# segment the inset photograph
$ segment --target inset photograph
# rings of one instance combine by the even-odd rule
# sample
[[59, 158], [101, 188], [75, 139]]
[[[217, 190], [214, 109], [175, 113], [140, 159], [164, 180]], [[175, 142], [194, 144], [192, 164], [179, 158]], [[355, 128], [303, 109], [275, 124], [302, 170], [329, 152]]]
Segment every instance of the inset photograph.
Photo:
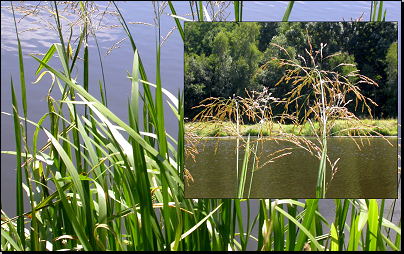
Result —
[[300, 199], [323, 198], [341, 199], [362, 198], [394, 199], [398, 197], [398, 90], [398, 22], [185, 22], [184, 54], [185, 156], [185, 198], [296, 198]]

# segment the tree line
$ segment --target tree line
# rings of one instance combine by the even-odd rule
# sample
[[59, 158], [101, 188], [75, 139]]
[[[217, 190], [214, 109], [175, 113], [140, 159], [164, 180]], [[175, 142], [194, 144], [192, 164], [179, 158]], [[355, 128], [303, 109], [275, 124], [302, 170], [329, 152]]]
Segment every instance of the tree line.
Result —
[[[333, 70], [345, 75], [354, 70], [360, 70], [361, 74], [370, 78], [377, 83], [378, 87], [358, 84], [362, 94], [377, 103], [378, 107], [372, 107], [372, 115], [376, 118], [396, 118], [398, 114], [398, 65], [397, 22], [239, 22], [185, 22], [184, 57], [184, 69], [185, 117], [191, 119], [200, 111], [192, 108], [208, 97], [221, 97], [246, 96], [245, 89], [250, 90], [261, 91], [266, 87], [271, 91], [273, 97], [281, 98], [292, 89], [292, 84], [284, 81], [277, 84], [285, 74], [285, 69], [270, 63], [264, 70], [255, 75], [260, 67], [275, 57], [281, 59], [290, 59], [302, 65], [310, 66], [310, 59], [305, 51], [310, 48], [308, 37], [314, 53], [319, 51], [323, 56], [322, 61], [316, 61], [322, 70]], [[369, 117], [367, 111], [361, 111], [361, 107], [356, 108], [354, 103], [350, 103], [347, 107], [359, 117]], [[280, 114], [284, 109], [281, 105], [272, 109], [275, 114]], [[339, 66], [340, 63], [353, 64], [349, 65]], [[272, 44], [280, 45], [284, 50]]]

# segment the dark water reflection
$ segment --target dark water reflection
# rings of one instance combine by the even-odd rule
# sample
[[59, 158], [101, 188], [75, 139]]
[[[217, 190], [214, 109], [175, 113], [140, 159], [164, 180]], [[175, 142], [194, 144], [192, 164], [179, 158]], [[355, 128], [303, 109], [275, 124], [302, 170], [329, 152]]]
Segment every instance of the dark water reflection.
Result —
[[[352, 138], [328, 138], [328, 154], [332, 162], [340, 158], [337, 164], [338, 170], [333, 179], [327, 192], [327, 198], [397, 198], [397, 168], [398, 164], [397, 153], [397, 138], [387, 138], [393, 146], [381, 138], [374, 138], [370, 140], [370, 146], [365, 138], [362, 145], [359, 139], [356, 139], [361, 149], [360, 151]], [[291, 154], [277, 159], [254, 172], [250, 198], [315, 198], [315, 190], [319, 161], [315, 156], [311, 156], [309, 152], [300, 148], [289, 142], [281, 142], [277, 144], [273, 141], [266, 141], [264, 145], [263, 153], [259, 165], [278, 155], [267, 158], [267, 155], [271, 154], [280, 149], [292, 147]], [[216, 155], [214, 153], [217, 139], [210, 139], [206, 141], [204, 150], [202, 151], [203, 141], [198, 146], [199, 154], [195, 155], [196, 163], [189, 157], [184, 164], [195, 180], [185, 187], [185, 198], [234, 198], [236, 191], [236, 166], [235, 139], [219, 139]], [[246, 183], [246, 191], [250, 183], [252, 159], [250, 159]], [[329, 183], [332, 174], [331, 168], [327, 163], [327, 169], [326, 178]], [[239, 157], [239, 168], [241, 168], [244, 152], [242, 147]], [[313, 142], [317, 139], [307, 138]]]

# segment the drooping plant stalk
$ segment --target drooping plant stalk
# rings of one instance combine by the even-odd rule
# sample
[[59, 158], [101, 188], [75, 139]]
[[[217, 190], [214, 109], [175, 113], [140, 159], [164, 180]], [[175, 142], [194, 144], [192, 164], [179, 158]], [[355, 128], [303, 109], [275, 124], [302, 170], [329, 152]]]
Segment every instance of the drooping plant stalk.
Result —
[[238, 193], [239, 187], [238, 177], [239, 173], [239, 132], [239, 124], [238, 107], [238, 103], [236, 98], [233, 98], [234, 102], [235, 100], [236, 110], [236, 130], [237, 134], [236, 145], [236, 195], [238, 198], [242, 198], [240, 197], [239, 196], [239, 191]]
[[326, 167], [327, 145], [327, 135], [326, 131], [327, 127], [327, 119], [326, 112], [325, 97], [323, 83], [320, 72], [316, 69], [315, 70], [319, 79], [319, 83], [321, 92], [322, 110], [322, 117], [321, 119], [323, 127], [323, 130], [321, 134], [322, 136], [322, 142], [321, 146], [322, 146], [320, 163], [319, 167], [317, 180], [316, 187], [316, 198], [325, 198], [326, 176]]

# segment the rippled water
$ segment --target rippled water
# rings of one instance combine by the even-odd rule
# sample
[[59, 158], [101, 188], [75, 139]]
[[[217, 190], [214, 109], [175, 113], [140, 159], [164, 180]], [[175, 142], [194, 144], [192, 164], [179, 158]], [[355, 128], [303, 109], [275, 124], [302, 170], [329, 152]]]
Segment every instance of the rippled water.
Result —
[[[340, 158], [336, 165], [338, 169], [327, 192], [327, 198], [397, 198], [397, 138], [387, 138], [391, 144], [381, 138], [375, 138], [370, 141], [371, 146], [364, 138], [363, 146], [358, 138], [355, 139], [362, 150], [359, 150], [352, 138], [329, 138], [328, 143], [328, 154], [332, 163]], [[303, 149], [299, 148], [289, 142], [283, 142], [265, 141], [259, 165], [263, 164], [273, 158], [287, 152], [293, 153], [277, 159], [254, 172], [250, 198], [316, 198], [315, 189], [319, 164], [319, 159]], [[197, 145], [200, 152], [195, 157], [196, 162], [190, 157], [186, 160], [185, 165], [194, 179], [185, 190], [185, 198], [234, 198], [236, 186], [236, 168], [235, 139], [221, 139], [217, 144], [217, 139], [210, 139]], [[253, 158], [251, 155], [249, 162], [245, 191], [247, 191], [250, 181]], [[244, 151], [240, 148], [239, 165], [240, 172], [244, 156]], [[327, 163], [327, 182], [329, 182], [332, 175], [331, 168]], [[283, 152], [275, 154], [275, 152], [285, 148], [294, 148]], [[313, 138], [308, 138], [312, 143], [317, 141]], [[259, 144], [258, 153], [261, 153], [261, 144]], [[215, 156], [216, 143], [217, 151]]]

